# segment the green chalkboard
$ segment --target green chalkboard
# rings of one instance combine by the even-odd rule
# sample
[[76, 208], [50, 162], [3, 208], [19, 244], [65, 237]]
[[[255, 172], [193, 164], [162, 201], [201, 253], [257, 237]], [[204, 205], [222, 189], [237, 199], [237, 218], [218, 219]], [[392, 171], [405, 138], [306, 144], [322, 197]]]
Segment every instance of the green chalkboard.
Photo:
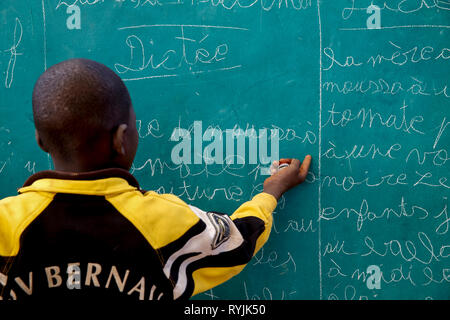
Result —
[[[232, 0], [2, 0], [0, 6], [0, 191], [2, 197], [13, 195], [31, 173], [52, 168], [52, 160], [35, 145], [31, 106], [31, 93], [35, 80], [49, 66], [70, 58], [82, 57], [102, 62], [120, 75], [129, 89], [137, 116], [140, 143], [132, 171], [143, 188], [179, 195], [184, 201], [204, 209], [231, 213], [241, 204], [262, 190], [267, 159], [278, 150], [281, 157], [301, 157], [310, 153], [314, 159], [306, 183], [284, 195], [274, 214], [275, 220], [270, 240], [240, 274], [227, 283], [199, 295], [195, 299], [450, 299], [450, 212], [449, 208], [450, 82], [450, 5], [449, 1], [397, 0], [390, 1]], [[175, 152], [180, 145], [175, 132], [182, 129], [191, 135], [192, 153], [180, 163]], [[245, 149], [226, 149], [226, 132], [244, 132]], [[251, 149], [250, 137], [246, 132], [256, 133], [257, 149]], [[208, 137], [208, 132], [224, 134], [218, 145], [214, 135]]]

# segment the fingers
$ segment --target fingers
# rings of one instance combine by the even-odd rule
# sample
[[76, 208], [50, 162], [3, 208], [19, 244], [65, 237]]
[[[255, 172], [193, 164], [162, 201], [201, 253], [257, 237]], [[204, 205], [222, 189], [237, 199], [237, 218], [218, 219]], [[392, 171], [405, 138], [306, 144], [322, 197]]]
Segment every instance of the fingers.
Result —
[[300, 167], [299, 172], [299, 178], [302, 183], [306, 178], [310, 167], [310, 166], [312, 158], [310, 155], [306, 155]]
[[[289, 167], [296, 169], [299, 169], [302, 162], [300, 162], [300, 160], [293, 158], [283, 158], [278, 160], [278, 164], [280, 164], [287, 163], [291, 165]], [[309, 168], [309, 166], [311, 161], [311, 157], [310, 155], [306, 155], [304, 162], [306, 159], [308, 168]]]
[[304, 182], [307, 176], [311, 163], [312, 158], [311, 155], [306, 155], [302, 163], [300, 160], [293, 158], [284, 158], [279, 160], [278, 163], [280, 164], [284, 163], [288, 163], [290, 164], [288, 168], [292, 172], [298, 172], [298, 183], [300, 183]]
[[290, 158], [282, 158], [281, 160], [280, 158], [278, 162], [281, 163], [279, 164], [286, 163], [290, 164], [292, 159]]
[[301, 163], [300, 160], [296, 159], [289, 159], [290, 161], [290, 166], [288, 167], [291, 167], [296, 170], [298, 170], [300, 166]]

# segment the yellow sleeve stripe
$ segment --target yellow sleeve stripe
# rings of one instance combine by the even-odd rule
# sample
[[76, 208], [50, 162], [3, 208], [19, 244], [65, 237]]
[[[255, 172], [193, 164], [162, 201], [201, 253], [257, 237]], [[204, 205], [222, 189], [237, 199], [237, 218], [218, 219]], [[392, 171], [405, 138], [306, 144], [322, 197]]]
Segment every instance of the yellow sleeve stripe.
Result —
[[200, 220], [189, 208], [183, 201], [173, 201], [152, 193], [148, 193], [144, 196], [140, 191], [128, 192], [106, 197], [106, 199], [134, 225], [143, 235], [155, 250], [165, 246], [181, 237], [187, 231]]
[[231, 215], [231, 219], [233, 220], [238, 218], [242, 218], [250, 216], [254, 216], [259, 218], [264, 221], [266, 225], [272, 222], [272, 213], [275, 209], [277, 205], [277, 201], [275, 197], [267, 193], [262, 192], [258, 194], [253, 197], [251, 201], [248, 201], [243, 204]]
[[20, 238], [23, 232], [34, 219], [45, 210], [45, 208], [53, 201], [54, 194], [41, 192], [35, 192], [4, 199], [0, 204], [0, 210], [2, 213], [0, 219], [0, 232], [1, 236], [0, 247], [0, 256], [14, 256], [18, 254], [20, 246]]

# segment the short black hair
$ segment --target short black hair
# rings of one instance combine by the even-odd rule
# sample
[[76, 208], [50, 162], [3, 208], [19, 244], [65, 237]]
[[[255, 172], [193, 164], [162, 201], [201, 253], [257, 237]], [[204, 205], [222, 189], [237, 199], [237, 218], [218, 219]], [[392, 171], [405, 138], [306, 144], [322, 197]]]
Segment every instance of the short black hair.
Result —
[[35, 126], [44, 144], [50, 153], [56, 153], [65, 158], [70, 158], [74, 152], [82, 152], [94, 144], [97, 138], [101, 135], [114, 130], [122, 123], [128, 123], [130, 115], [131, 99], [128, 90], [120, 77], [103, 64], [88, 59], [70, 59], [52, 66], [41, 75], [35, 84], [32, 97], [33, 114]]

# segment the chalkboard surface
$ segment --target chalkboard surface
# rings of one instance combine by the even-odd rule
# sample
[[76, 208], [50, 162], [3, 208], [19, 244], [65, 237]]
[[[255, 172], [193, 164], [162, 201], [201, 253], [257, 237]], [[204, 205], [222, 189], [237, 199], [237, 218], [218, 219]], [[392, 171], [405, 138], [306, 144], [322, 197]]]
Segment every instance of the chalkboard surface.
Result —
[[[52, 168], [51, 159], [35, 145], [31, 106], [31, 93], [35, 80], [49, 66], [69, 58], [82, 57], [102, 62], [119, 74], [129, 88], [137, 115], [140, 144], [132, 170], [143, 188], [179, 195], [184, 201], [204, 209], [230, 213], [261, 190], [265, 171], [273, 142], [278, 144], [280, 157], [313, 156], [313, 164], [305, 184], [285, 194], [274, 213], [275, 221], [269, 242], [257, 254], [242, 273], [225, 284], [199, 295], [195, 299], [450, 299], [450, 217], [449, 200], [450, 90], [449, 86], [450, 56], [450, 2], [433, 0], [356, 1], [266, 0], [2, 0], [0, 6], [0, 193], [2, 197], [13, 195], [31, 173]], [[232, 132], [255, 132], [259, 152], [253, 155], [248, 145], [238, 160], [232, 150], [226, 150], [225, 134]], [[181, 145], [180, 132], [189, 132], [193, 148], [191, 155], [176, 152]], [[215, 140], [215, 133], [223, 133], [223, 139]], [[223, 143], [211, 146], [213, 140]]]

